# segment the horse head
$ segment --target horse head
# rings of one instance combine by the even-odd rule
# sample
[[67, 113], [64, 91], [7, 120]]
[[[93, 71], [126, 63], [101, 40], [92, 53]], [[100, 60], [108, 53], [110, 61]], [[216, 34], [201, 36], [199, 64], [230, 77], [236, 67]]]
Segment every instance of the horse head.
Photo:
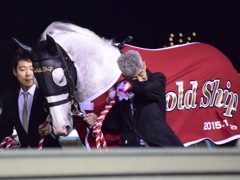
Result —
[[60, 45], [56, 43], [54, 39], [50, 36], [48, 34], [46, 40], [42, 40], [38, 42], [36, 47], [32, 48], [14, 39], [17, 43], [29, 56], [32, 60], [34, 69], [34, 74], [36, 79], [36, 83], [46, 100], [46, 104], [49, 109], [52, 120], [54, 134], [59, 135], [65, 136], [69, 134], [73, 128], [72, 118], [71, 113], [73, 108], [76, 113], [76, 103], [74, 97], [74, 93], [77, 80], [77, 76], [76, 69], [73, 62], [68, 55]]

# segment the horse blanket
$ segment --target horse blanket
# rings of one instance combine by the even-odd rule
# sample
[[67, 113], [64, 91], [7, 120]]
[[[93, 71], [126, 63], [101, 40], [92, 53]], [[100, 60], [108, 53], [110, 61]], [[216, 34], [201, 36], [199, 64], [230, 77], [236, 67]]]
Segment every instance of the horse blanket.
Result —
[[[126, 45], [122, 51], [123, 53], [131, 49], [136, 50], [140, 53], [149, 70], [153, 72], [159, 71], [165, 74], [167, 80], [166, 97], [167, 122], [186, 147], [206, 139], [210, 139], [214, 144], [224, 144], [240, 137], [240, 113], [238, 104], [239, 100], [240, 84], [240, 77], [228, 58], [216, 48], [210, 45], [202, 43], [190, 43], [166, 48], [154, 49], [150, 49]], [[90, 146], [94, 146], [94, 138], [91, 137], [91, 133], [88, 134], [86, 129], [80, 121], [74, 121], [81, 139]], [[105, 99], [109, 93], [107, 91], [99, 97], [93, 100], [94, 106], [93, 112], [99, 114], [105, 105]], [[117, 145], [121, 137], [118, 135], [110, 135], [106, 134], [105, 137], [108, 141], [108, 146]]]

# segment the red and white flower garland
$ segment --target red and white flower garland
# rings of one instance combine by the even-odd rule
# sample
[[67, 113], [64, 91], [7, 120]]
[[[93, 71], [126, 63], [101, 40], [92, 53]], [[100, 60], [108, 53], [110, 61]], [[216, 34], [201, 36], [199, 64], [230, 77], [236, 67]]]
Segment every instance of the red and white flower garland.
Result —
[[98, 117], [93, 128], [92, 134], [96, 137], [96, 145], [97, 149], [101, 150], [102, 148], [106, 150], [107, 150], [107, 144], [101, 129], [102, 127], [103, 122], [107, 114], [112, 107], [115, 103], [115, 98], [118, 97], [118, 100], [121, 101], [124, 99], [127, 100], [129, 97], [128, 90], [131, 89], [132, 85], [127, 81], [121, 81], [123, 82], [119, 83], [116, 89], [109, 92], [109, 96], [111, 100], [112, 99], [105, 107]]

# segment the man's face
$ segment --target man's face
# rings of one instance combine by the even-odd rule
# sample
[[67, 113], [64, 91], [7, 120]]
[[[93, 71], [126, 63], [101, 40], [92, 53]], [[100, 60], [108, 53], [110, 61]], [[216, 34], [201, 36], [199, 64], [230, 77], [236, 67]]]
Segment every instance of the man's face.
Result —
[[142, 68], [139, 72], [137, 72], [133, 77], [129, 78], [133, 81], [134, 80], [138, 80], [140, 82], [147, 81], [148, 79], [146, 71], [146, 66], [145, 62], [143, 62], [144, 64], [143, 70]]
[[19, 61], [16, 69], [13, 69], [13, 72], [15, 76], [16, 76], [22, 87], [25, 92], [27, 90], [34, 84], [33, 79], [34, 75], [33, 73], [33, 69], [32, 62], [29, 60], [23, 59]]

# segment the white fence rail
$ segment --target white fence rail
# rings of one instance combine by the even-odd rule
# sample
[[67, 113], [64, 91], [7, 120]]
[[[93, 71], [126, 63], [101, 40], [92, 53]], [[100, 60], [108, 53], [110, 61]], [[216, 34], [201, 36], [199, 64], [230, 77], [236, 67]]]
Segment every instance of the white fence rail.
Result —
[[4, 151], [0, 152], [0, 179], [74, 179], [86, 179], [90, 180], [95, 179], [116, 179], [114, 180], [128, 179], [132, 180], [139, 179], [155, 180], [156, 179], [176, 180], [187, 179], [197, 179], [220, 180], [224, 179], [231, 180], [240, 179], [240, 150], [238, 149], [189, 149], [112, 149], [106, 152], [105, 151], [99, 152], [98, 150], [88, 151], [81, 148], [74, 149], [70, 148], [69, 149], [59, 150], [46, 150], [36, 151], [32, 150]]

